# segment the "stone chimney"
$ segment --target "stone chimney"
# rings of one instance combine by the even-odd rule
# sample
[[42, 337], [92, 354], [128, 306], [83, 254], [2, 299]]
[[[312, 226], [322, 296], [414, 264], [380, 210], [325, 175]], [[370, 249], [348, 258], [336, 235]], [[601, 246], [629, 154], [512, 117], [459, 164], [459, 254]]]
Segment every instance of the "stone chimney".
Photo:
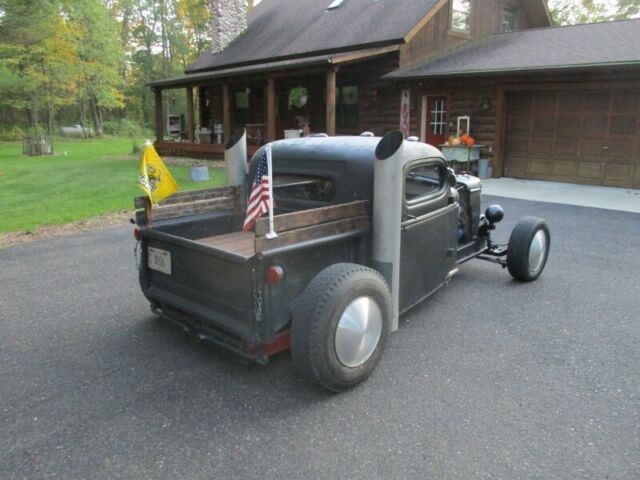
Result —
[[217, 53], [223, 50], [242, 33], [247, 29], [247, 22], [248, 0], [208, 0], [208, 5], [210, 21], [210, 27], [212, 38], [212, 52]]

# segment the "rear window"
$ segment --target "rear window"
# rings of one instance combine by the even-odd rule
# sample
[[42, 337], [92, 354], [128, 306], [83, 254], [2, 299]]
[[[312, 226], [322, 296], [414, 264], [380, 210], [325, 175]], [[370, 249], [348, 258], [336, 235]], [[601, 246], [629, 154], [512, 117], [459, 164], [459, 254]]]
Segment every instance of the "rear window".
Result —
[[334, 182], [330, 179], [326, 178], [298, 175], [279, 175], [275, 174], [273, 190], [275, 197], [323, 202], [330, 202], [334, 199], [336, 191]]

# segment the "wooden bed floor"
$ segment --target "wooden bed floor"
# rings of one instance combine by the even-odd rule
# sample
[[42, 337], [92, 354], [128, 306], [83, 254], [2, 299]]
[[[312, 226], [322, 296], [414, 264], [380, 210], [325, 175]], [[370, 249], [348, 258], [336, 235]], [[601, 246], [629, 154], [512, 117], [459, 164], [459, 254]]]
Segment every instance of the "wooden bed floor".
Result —
[[228, 234], [214, 236], [198, 239], [197, 242], [222, 250], [249, 258], [255, 255], [255, 234], [252, 232], [247, 232], [241, 231]]

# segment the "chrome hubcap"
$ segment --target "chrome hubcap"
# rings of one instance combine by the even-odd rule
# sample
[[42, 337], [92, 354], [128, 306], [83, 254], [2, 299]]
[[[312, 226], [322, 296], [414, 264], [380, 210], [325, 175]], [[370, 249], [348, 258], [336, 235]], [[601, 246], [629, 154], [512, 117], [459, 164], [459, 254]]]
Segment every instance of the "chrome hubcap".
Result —
[[373, 298], [368, 296], [363, 296], [355, 299], [349, 304], [340, 317], [335, 334], [335, 346], [337, 357], [342, 364], [348, 367], [358, 367], [365, 363], [371, 356], [375, 350], [381, 337], [383, 317], [381, 309]]
[[534, 274], [538, 272], [542, 266], [545, 256], [547, 248], [547, 238], [545, 232], [542, 230], [538, 230], [531, 242], [529, 253], [529, 266], [530, 272]]

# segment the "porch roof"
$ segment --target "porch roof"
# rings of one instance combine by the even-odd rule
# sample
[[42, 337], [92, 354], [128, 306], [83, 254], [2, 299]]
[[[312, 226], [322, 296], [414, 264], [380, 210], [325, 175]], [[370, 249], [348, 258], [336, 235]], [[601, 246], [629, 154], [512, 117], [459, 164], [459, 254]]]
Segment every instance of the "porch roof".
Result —
[[399, 50], [398, 45], [342, 53], [321, 55], [249, 65], [212, 71], [190, 73], [170, 78], [149, 82], [148, 86], [155, 88], [172, 87], [184, 87], [201, 83], [206, 81], [242, 75], [249, 75], [309, 67], [327, 65], [338, 65], [375, 57]]
[[492, 35], [469, 43], [438, 56], [411, 66], [399, 69], [384, 76], [389, 79], [412, 79], [469, 76], [476, 75], [527, 72], [561, 71], [575, 69], [635, 66], [640, 65], [640, 19], [573, 26], [545, 28]]

